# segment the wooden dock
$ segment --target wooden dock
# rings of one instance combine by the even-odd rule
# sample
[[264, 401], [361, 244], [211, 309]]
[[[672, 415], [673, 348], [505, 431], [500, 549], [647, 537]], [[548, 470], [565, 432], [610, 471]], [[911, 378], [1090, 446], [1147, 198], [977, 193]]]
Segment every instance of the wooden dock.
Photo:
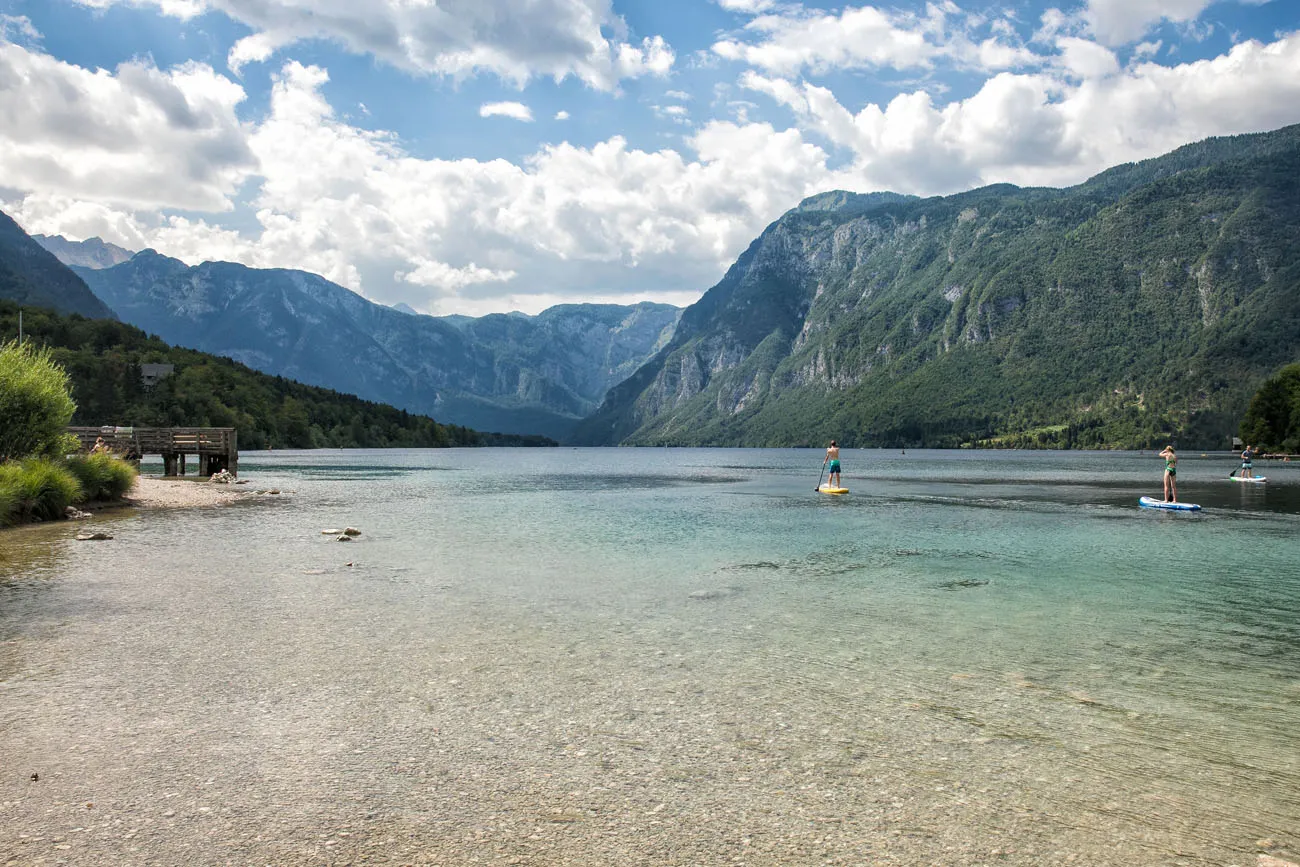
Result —
[[94, 447], [97, 439], [102, 438], [109, 450], [129, 460], [138, 460], [147, 455], [162, 455], [165, 476], [185, 476], [187, 455], [196, 455], [199, 475], [207, 476], [226, 470], [237, 476], [238, 464], [237, 436], [235, 428], [150, 428], [105, 426], [101, 427], [69, 427], [67, 431], [77, 437], [83, 449], [88, 452]]

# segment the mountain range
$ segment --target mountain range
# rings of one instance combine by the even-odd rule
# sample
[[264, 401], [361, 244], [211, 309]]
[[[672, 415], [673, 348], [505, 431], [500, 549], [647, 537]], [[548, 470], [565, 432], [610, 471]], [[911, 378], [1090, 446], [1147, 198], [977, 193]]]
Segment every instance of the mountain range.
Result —
[[104, 241], [97, 236], [78, 242], [68, 240], [58, 235], [33, 234], [31, 238], [55, 256], [66, 265], [94, 268], [106, 268], [129, 260], [136, 252]]
[[64, 313], [75, 313], [91, 318], [115, 318], [113, 313], [86, 285], [84, 281], [70, 271], [52, 254], [34, 240], [8, 215], [0, 211], [0, 298], [14, 301], [20, 305], [45, 307]]
[[1185, 445], [1225, 448], [1251, 396], [1266, 376], [1300, 357], [1300, 125], [1269, 133], [1206, 140], [1155, 159], [1113, 168], [1074, 188], [1050, 189], [996, 185], [955, 195], [922, 199], [830, 193], [807, 200], [766, 228], [715, 286], [684, 312], [671, 342], [630, 378], [612, 389], [599, 410], [579, 426], [570, 441], [585, 444], [776, 446], [838, 441], [851, 446], [981, 446], [1142, 447], [1180, 437]]
[[316, 275], [296, 270], [256, 269], [233, 263], [207, 262], [194, 267], [147, 249], [110, 268], [72, 268], [121, 319], [171, 343], [235, 359], [257, 370], [348, 393], [479, 430], [565, 437], [579, 420], [594, 411], [610, 387], [630, 375], [670, 339], [681, 310], [667, 305], [560, 305], [535, 316], [500, 314], [474, 318], [425, 316], [380, 305]]
[[[849, 446], [1143, 447], [1177, 439], [1183, 446], [1223, 447], [1262, 381], [1300, 356], [1300, 125], [1268, 133], [1209, 139], [1152, 160], [1115, 167], [1075, 187], [1055, 189], [997, 185], [937, 198], [832, 191], [811, 197], [770, 225], [700, 300], [683, 311], [664, 305], [566, 305], [532, 316], [434, 317], [379, 305], [313, 274], [213, 262], [192, 267], [148, 250], [108, 267], [77, 266], [77, 275], [124, 320], [179, 344], [233, 357], [263, 371], [352, 393], [480, 429], [543, 434], [577, 444], [769, 446], [823, 444], [832, 437]], [[63, 252], [105, 263], [121, 253], [73, 246]]]

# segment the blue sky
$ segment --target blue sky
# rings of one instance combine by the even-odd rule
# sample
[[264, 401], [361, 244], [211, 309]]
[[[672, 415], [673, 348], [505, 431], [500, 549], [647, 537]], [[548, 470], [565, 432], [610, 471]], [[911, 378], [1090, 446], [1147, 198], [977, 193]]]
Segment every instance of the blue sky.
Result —
[[135, 250], [150, 247], [190, 262], [218, 259], [315, 271], [384, 304], [402, 302], [429, 313], [535, 312], [557, 302], [661, 300], [685, 305], [700, 296], [764, 227], [806, 195], [834, 188], [944, 194], [990, 183], [1070, 185], [1116, 163], [1154, 156], [1203, 137], [1266, 130], [1300, 121], [1300, 5], [1292, 0], [1079, 0], [1061, 3], [976, 1], [866, 5], [750, 0], [441, 0], [430, 4], [377, 0], [0, 0], [0, 206], [31, 232], [102, 238]]

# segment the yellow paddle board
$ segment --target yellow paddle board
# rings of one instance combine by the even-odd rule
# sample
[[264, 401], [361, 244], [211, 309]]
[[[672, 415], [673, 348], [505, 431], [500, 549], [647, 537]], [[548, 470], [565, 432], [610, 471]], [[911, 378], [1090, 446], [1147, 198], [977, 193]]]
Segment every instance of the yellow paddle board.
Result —
[[828, 485], [823, 485], [818, 488], [819, 492], [827, 494], [839, 495], [848, 493], [849, 489], [842, 487], [832, 487]]

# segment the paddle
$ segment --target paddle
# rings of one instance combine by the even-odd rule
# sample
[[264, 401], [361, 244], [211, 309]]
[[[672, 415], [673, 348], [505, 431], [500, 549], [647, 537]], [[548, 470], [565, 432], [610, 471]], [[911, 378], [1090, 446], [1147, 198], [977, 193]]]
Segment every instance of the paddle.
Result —
[[827, 463], [824, 459], [823, 465], [819, 474], [819, 480], [817, 485], [814, 489], [814, 491], [820, 491], [822, 478], [824, 475]]
[[1230, 479], [1234, 477], [1239, 468], [1237, 468], [1230, 472], [1228, 478], [1231, 478]]

